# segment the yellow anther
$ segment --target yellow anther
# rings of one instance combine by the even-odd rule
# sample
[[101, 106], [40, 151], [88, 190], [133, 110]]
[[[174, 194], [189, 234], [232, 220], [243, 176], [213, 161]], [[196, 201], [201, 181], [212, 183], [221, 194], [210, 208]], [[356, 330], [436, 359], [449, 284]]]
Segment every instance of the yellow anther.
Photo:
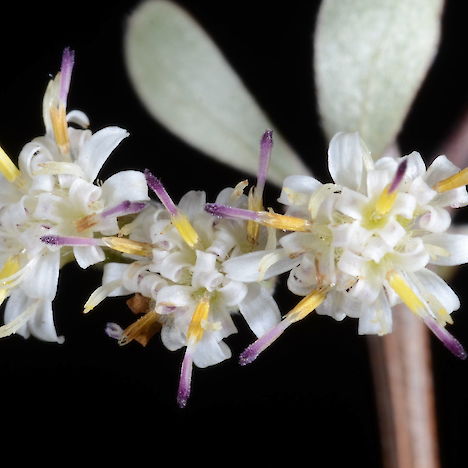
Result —
[[54, 106], [50, 108], [50, 117], [54, 134], [55, 139], [58, 146], [62, 155], [67, 155], [70, 151], [70, 145], [68, 131], [68, 127], [66, 117], [66, 110], [64, 105], [60, 104], [56, 107]]
[[102, 240], [104, 244], [114, 250], [124, 253], [146, 257], [150, 257], [152, 254], [152, 245], [147, 243], [143, 242], [134, 241], [129, 239], [116, 237], [104, 237], [100, 240]]
[[447, 324], [445, 323], [452, 324], [454, 323], [452, 318], [446, 309], [442, 307], [441, 307], [437, 309], [436, 314], [438, 318], [442, 321], [442, 325], [443, 325]]
[[197, 233], [187, 217], [187, 216], [182, 213], [178, 213], [175, 215], [171, 216], [171, 220], [174, 226], [188, 246], [192, 248], [196, 247], [199, 241], [199, 237]]
[[135, 340], [143, 346], [146, 346], [150, 340], [161, 328], [161, 324], [159, 320], [160, 316], [155, 311], [150, 311], [144, 315], [124, 330], [122, 338], [118, 341], [120, 345], [125, 345]]
[[292, 322], [296, 322], [304, 318], [322, 304], [326, 297], [331, 287], [326, 287], [324, 288], [319, 288], [313, 291], [308, 295], [301, 300], [285, 317]]
[[382, 192], [377, 200], [375, 204], [375, 211], [380, 215], [384, 215], [388, 213], [393, 207], [398, 193], [396, 190], [390, 193], [388, 185]]
[[9, 182], [13, 182], [17, 179], [20, 174], [19, 170], [2, 148], [0, 146], [0, 172]]
[[199, 302], [194, 312], [188, 329], [187, 336], [188, 341], [195, 343], [199, 342], [203, 336], [204, 332], [204, 323], [208, 318], [210, 307], [209, 296], [204, 296]]
[[458, 188], [464, 186], [468, 184], [468, 167], [455, 174], [436, 183], [433, 188], [439, 193]]
[[274, 213], [266, 212], [262, 212], [259, 218], [259, 222], [267, 226], [273, 227], [277, 229], [289, 231], [309, 231], [313, 225], [312, 222], [305, 219], [291, 216]]
[[403, 302], [411, 311], [420, 316], [425, 308], [424, 304], [418, 296], [411, 288], [409, 285], [401, 275], [394, 271], [392, 271], [387, 274], [387, 279], [392, 289], [393, 289]]

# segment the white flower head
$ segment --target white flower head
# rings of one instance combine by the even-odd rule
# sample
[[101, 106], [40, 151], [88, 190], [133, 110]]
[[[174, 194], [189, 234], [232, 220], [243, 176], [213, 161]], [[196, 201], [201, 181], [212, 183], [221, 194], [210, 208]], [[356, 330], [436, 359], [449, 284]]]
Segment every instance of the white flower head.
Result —
[[[359, 318], [359, 334], [386, 334], [392, 330], [392, 306], [402, 302], [429, 327], [455, 355], [465, 359], [466, 354], [461, 344], [446, 331], [445, 325], [452, 322], [450, 314], [460, 306], [457, 296], [439, 276], [429, 269], [430, 265], [458, 265], [468, 261], [468, 237], [447, 232], [451, 221], [448, 209], [468, 205], [468, 195], [466, 191], [467, 172], [458, 170], [445, 156], [439, 156], [427, 169], [420, 155], [415, 152], [402, 158], [383, 157], [374, 162], [358, 134], [339, 133], [332, 139], [329, 149], [329, 167], [334, 183], [323, 184], [309, 176], [290, 176], [285, 180], [279, 201], [286, 206], [286, 215], [268, 214], [284, 221], [280, 228], [294, 232], [281, 237], [280, 243], [284, 258], [295, 258], [297, 263], [291, 269], [287, 285], [291, 291], [306, 297], [283, 318], [282, 322], [258, 340], [241, 355], [243, 364], [250, 362], [292, 323], [303, 318], [314, 310], [341, 320], [346, 316]], [[262, 213], [247, 212], [242, 215], [263, 223], [267, 220]], [[224, 207], [208, 208], [220, 215], [229, 215]], [[288, 271], [288, 265], [284, 263], [277, 271]], [[232, 260], [240, 265], [243, 257]]]
[[[135, 339], [144, 345], [157, 330], [156, 322], [160, 325], [162, 342], [170, 350], [186, 348], [181, 370], [178, 398], [179, 406], [185, 406], [190, 393], [192, 366], [203, 367], [211, 366], [230, 357], [231, 352], [224, 339], [237, 331], [231, 315], [240, 312], [256, 335], [261, 336], [280, 321], [279, 310], [272, 296], [273, 288], [269, 281], [261, 280], [255, 282], [238, 280], [230, 275], [227, 266], [230, 260], [246, 253], [253, 254], [277, 243], [275, 232], [259, 229], [258, 225], [240, 220], [217, 219], [205, 211], [206, 195], [201, 191], [187, 192], [176, 206], [160, 181], [149, 172], [145, 171], [147, 183], [162, 202], [148, 206], [129, 226], [123, 226], [122, 232], [128, 234], [128, 238], [121, 241], [147, 247], [146, 255], [134, 255], [138, 250], [129, 251], [134, 261], [129, 264], [110, 263], [105, 266], [103, 285], [94, 292], [84, 307], [87, 312], [107, 296], [111, 296], [136, 293], [144, 305], [139, 311], [146, 315], [121, 333], [114, 325], [108, 327], [109, 333], [120, 338], [122, 344]], [[247, 183], [243, 182], [236, 187], [222, 190], [215, 203], [241, 207], [262, 208], [262, 195], [272, 142], [270, 131], [262, 137], [259, 175], [256, 185], [248, 197], [242, 193]]]
[[[140, 211], [145, 207], [144, 200], [148, 199], [145, 179], [139, 171], [126, 171], [115, 174], [101, 185], [94, 183], [100, 168], [112, 151], [128, 133], [117, 127], [104, 128], [93, 135], [87, 128], [73, 128], [70, 123], [88, 127], [89, 121], [85, 114], [75, 110], [66, 115], [66, 104], [74, 61], [74, 52], [67, 48], [63, 54], [60, 72], [48, 85], [43, 102], [43, 116], [46, 133], [26, 144], [19, 155], [17, 167], [2, 150], [0, 154], [0, 190], [2, 197], [0, 204], [0, 259], [1, 301], [9, 297], [5, 312], [5, 326], [0, 328], [0, 337], [17, 332], [27, 337], [31, 334], [43, 340], [62, 342], [63, 338], [57, 336], [53, 322], [52, 301], [56, 294], [59, 271], [61, 264], [60, 246], [66, 244], [62, 239], [77, 236], [91, 238], [101, 235], [109, 236], [118, 233], [117, 216]], [[74, 257], [82, 269], [105, 259], [102, 247], [94, 245], [73, 245]]]

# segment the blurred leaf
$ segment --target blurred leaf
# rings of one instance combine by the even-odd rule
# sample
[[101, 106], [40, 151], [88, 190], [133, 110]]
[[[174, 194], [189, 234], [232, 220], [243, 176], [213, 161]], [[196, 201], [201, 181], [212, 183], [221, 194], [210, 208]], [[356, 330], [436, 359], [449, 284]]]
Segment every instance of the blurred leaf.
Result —
[[319, 108], [325, 133], [330, 138], [338, 131], [358, 131], [375, 157], [379, 157], [395, 139], [437, 50], [440, 33], [440, 18], [443, 5], [443, 0], [323, 0], [318, 16], [314, 41], [314, 69]]
[[[180, 7], [168, 1], [152, 0], [142, 4], [134, 11], [129, 20], [125, 38], [125, 53], [128, 70], [137, 93], [152, 116], [181, 138], [200, 150], [222, 162], [252, 174], [257, 172], [260, 139], [265, 129], [274, 127], [258, 106], [218, 49], [200, 26]], [[268, 179], [280, 185], [285, 176], [292, 174], [303, 174], [309, 171], [276, 131], [274, 135], [275, 144]]]

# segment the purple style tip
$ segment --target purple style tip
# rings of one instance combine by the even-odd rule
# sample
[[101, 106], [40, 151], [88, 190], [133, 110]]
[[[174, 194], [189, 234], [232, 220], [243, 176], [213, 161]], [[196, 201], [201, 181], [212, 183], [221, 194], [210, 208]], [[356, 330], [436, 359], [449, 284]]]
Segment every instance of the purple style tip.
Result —
[[60, 89], [60, 99], [62, 102], [66, 102], [69, 90], [71, 79], [72, 72], [74, 65], [75, 58], [75, 54], [73, 50], [68, 47], [64, 49], [62, 56], [61, 68]]
[[398, 187], [402, 181], [407, 169], [408, 162], [405, 158], [399, 165], [396, 172], [388, 191], [389, 193], [393, 193]]
[[99, 245], [98, 239], [90, 238], [86, 238], [69, 236], [48, 235], [40, 237], [41, 241], [49, 245], [64, 246], [92, 246]]
[[106, 335], [111, 338], [116, 340], [120, 340], [122, 338], [123, 334], [123, 329], [117, 324], [113, 322], [109, 322], [106, 324], [105, 331]]
[[129, 214], [139, 213], [141, 211], [146, 207], [147, 203], [143, 202], [133, 202], [126, 200], [119, 204], [102, 212], [100, 216], [104, 218], [110, 216], [121, 216]]
[[239, 208], [232, 207], [220, 204], [214, 203], [208, 203], [204, 206], [205, 211], [213, 215], [221, 218], [242, 219], [256, 221], [258, 218], [257, 212]]
[[272, 130], [266, 130], [263, 135], [261, 139], [260, 146], [260, 152], [259, 165], [257, 177], [257, 183], [256, 190], [261, 194], [263, 191], [267, 176], [268, 169], [273, 145], [273, 134]]
[[167, 192], [161, 181], [157, 178], [147, 169], [145, 169], [144, 172], [147, 184], [151, 190], [155, 193], [161, 202], [172, 216], [176, 215], [178, 211], [176, 206]]
[[264, 335], [259, 338], [242, 352], [239, 358], [239, 363], [243, 366], [251, 363], [267, 348], [278, 338], [291, 323], [287, 320], [283, 320], [274, 327]]
[[187, 351], [186, 351], [182, 364], [177, 397], [177, 403], [180, 408], [184, 408], [186, 405], [190, 395], [191, 391], [191, 380], [192, 374], [193, 360], [191, 354]]
[[467, 353], [461, 343], [454, 337], [442, 326], [433, 319], [431, 318], [426, 318], [424, 321], [425, 323], [434, 334], [444, 345], [448, 350], [458, 358], [463, 360], [467, 358]]

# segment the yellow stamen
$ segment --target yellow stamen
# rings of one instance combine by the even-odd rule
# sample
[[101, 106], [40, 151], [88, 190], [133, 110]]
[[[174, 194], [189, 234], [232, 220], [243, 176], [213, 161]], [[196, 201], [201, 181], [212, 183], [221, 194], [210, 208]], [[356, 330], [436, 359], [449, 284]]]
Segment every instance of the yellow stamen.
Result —
[[442, 321], [442, 325], [445, 326], [446, 322], [447, 323], [452, 325], [454, 323], [452, 318], [446, 309], [442, 307], [441, 307], [437, 309], [436, 314], [438, 318]]
[[380, 215], [385, 215], [391, 210], [394, 205], [398, 193], [395, 189], [391, 194], [388, 190], [390, 188], [387, 186], [382, 192], [377, 200], [375, 204], [375, 211]]
[[[254, 221], [250, 220], [247, 223], [247, 238], [249, 242], [254, 246], [257, 242], [259, 231], [260, 225]], [[248, 196], [248, 209], [252, 211], [263, 211], [263, 206], [262, 199], [255, 196], [255, 189], [252, 189]]]
[[326, 297], [331, 287], [326, 287], [324, 288], [319, 288], [313, 291], [308, 295], [301, 300], [286, 316], [292, 323], [296, 322], [304, 318], [322, 304]]
[[142, 346], [146, 346], [152, 337], [161, 330], [160, 316], [154, 311], [150, 311], [144, 315], [124, 330], [122, 338], [118, 341], [120, 345], [125, 345], [134, 340], [141, 344]]
[[193, 343], [197, 343], [203, 337], [204, 331], [203, 324], [207, 320], [210, 308], [209, 296], [204, 296], [199, 302], [193, 314], [188, 330], [187, 335], [188, 341]]
[[5, 281], [5, 280], [11, 276], [19, 271], [20, 267], [18, 260], [16, 256], [13, 256], [8, 259], [7, 259], [2, 268], [0, 271], [0, 285], [5, 286], [9, 282]]
[[58, 146], [62, 155], [67, 155], [70, 151], [70, 145], [68, 131], [68, 127], [66, 119], [66, 110], [64, 104], [60, 104], [56, 107], [54, 106], [50, 108], [50, 116], [55, 139]]
[[455, 174], [436, 183], [433, 188], [439, 193], [458, 188], [468, 184], [468, 167]]
[[277, 229], [289, 231], [309, 231], [313, 224], [309, 221], [305, 219], [296, 217], [269, 212], [263, 212], [259, 221], [262, 224], [273, 227]]
[[0, 172], [9, 182], [13, 182], [17, 179], [20, 174], [19, 170], [2, 148], [0, 146]]
[[199, 237], [197, 233], [187, 217], [187, 216], [182, 213], [178, 213], [170, 217], [173, 224], [176, 228], [184, 241], [192, 248], [196, 247], [199, 241]]
[[101, 239], [105, 245], [117, 251], [134, 255], [149, 257], [152, 255], [152, 245], [148, 243], [135, 241], [129, 239], [116, 237], [104, 237]]
[[392, 271], [387, 274], [387, 279], [389, 283], [392, 288], [404, 303], [411, 311], [417, 315], [421, 316], [424, 309], [425, 309], [425, 305], [401, 275], [394, 271]]

